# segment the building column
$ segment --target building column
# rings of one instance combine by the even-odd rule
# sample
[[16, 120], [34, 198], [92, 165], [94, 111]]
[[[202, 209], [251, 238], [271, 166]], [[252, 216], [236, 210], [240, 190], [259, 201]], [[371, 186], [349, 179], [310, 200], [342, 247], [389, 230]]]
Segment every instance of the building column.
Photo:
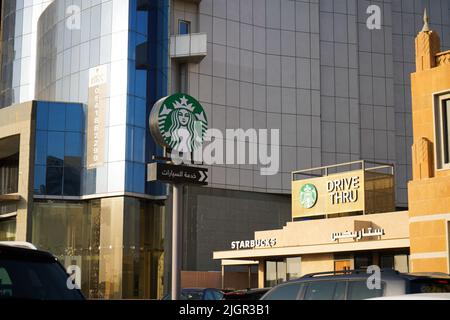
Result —
[[259, 260], [258, 269], [258, 288], [264, 288], [265, 286], [265, 261], [263, 260]]
[[100, 292], [104, 299], [122, 299], [122, 282], [123, 260], [123, 242], [124, 220], [124, 197], [118, 197], [116, 198], [106, 198], [101, 200], [100, 233], [99, 268], [99, 280]]

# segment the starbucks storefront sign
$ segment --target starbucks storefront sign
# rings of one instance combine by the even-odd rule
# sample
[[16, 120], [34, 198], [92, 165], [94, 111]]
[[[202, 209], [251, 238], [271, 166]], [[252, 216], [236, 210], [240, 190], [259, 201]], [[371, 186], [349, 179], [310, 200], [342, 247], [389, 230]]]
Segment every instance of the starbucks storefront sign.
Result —
[[[395, 210], [394, 183], [394, 176], [393, 165], [360, 160], [354, 162], [303, 170], [293, 172], [292, 191], [292, 214], [293, 218], [316, 216], [326, 216], [335, 214], [360, 212], [365, 214], [369, 213], [390, 212]], [[342, 171], [348, 168], [362, 168], [348, 171]]]
[[191, 153], [202, 146], [208, 127], [208, 122], [206, 114], [200, 103], [194, 98], [186, 94], [179, 93], [160, 99], [153, 107], [150, 116], [150, 126], [151, 134], [159, 145], [183, 153]]
[[354, 171], [340, 174], [336, 174], [323, 177], [296, 181], [292, 181], [292, 206], [293, 218], [298, 217], [318, 215], [324, 215], [345, 212], [364, 211], [364, 197], [360, 195], [364, 180], [362, 171]]
[[168, 155], [173, 151], [179, 154], [189, 154], [202, 147], [203, 142], [208, 126], [207, 118], [204, 109], [196, 99], [186, 94], [178, 93], [161, 99], [155, 103], [150, 114], [150, 130], [155, 142], [164, 148], [164, 157], [153, 156], [158, 161], [148, 164], [148, 182], [158, 181], [172, 184], [172, 197], [173, 201], [172, 210], [172, 247], [171, 296], [174, 301], [180, 299], [181, 285], [181, 250], [182, 240], [183, 184], [194, 184], [207, 185], [207, 169], [196, 166], [183, 166], [174, 162]]

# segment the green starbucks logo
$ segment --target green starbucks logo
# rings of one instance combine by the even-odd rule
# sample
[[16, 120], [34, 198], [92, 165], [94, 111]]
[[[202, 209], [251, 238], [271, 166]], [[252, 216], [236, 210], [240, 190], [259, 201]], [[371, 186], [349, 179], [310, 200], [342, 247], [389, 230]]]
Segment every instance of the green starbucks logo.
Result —
[[300, 193], [300, 202], [303, 207], [307, 209], [314, 207], [317, 201], [317, 190], [315, 186], [311, 184], [306, 184], [301, 188]]
[[208, 124], [207, 118], [203, 108], [197, 100], [186, 94], [175, 94], [158, 101], [153, 108], [150, 117], [150, 126], [152, 135], [159, 144], [181, 152], [192, 152], [202, 145], [207, 130]]

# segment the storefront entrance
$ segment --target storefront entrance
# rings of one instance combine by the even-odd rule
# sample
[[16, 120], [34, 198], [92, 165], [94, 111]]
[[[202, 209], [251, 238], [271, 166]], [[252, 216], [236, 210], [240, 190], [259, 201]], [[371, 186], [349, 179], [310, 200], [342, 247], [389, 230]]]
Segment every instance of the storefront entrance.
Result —
[[285, 281], [290, 280], [301, 277], [301, 257], [294, 257], [292, 258], [287, 258], [282, 260], [274, 261], [266, 261], [265, 266], [266, 271], [265, 274], [265, 287], [272, 287], [276, 285]]

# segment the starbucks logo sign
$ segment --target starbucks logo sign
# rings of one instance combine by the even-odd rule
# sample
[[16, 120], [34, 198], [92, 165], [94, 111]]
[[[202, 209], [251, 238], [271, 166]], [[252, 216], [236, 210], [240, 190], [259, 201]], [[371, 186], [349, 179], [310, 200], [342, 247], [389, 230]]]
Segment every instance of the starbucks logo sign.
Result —
[[186, 94], [179, 93], [161, 99], [154, 105], [150, 115], [150, 128], [152, 135], [158, 144], [164, 147], [168, 147], [179, 152], [192, 152], [202, 145], [207, 130], [208, 124], [207, 118], [203, 108], [197, 100]]
[[300, 202], [303, 207], [307, 209], [314, 207], [317, 201], [317, 190], [315, 186], [311, 184], [306, 184], [301, 188], [300, 193]]

